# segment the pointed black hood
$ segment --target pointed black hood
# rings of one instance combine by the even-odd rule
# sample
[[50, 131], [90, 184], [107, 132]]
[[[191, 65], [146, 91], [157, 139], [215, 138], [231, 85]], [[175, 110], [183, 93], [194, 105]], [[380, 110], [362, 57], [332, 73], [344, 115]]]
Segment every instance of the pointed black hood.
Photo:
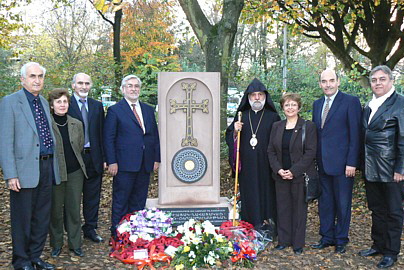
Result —
[[264, 107], [276, 113], [277, 113], [275, 106], [266, 88], [262, 82], [256, 78], [253, 79], [253, 80], [248, 86], [242, 98], [239, 106], [236, 112], [241, 111], [245, 111], [251, 108], [248, 98], [248, 94], [255, 92], [264, 92], [266, 95], [266, 100], [265, 105]]

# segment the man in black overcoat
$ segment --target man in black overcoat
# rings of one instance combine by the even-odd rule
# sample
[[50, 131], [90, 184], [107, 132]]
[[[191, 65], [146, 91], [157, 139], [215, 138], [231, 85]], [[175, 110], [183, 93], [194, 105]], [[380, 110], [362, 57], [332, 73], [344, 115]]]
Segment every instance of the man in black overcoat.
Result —
[[83, 211], [84, 223], [82, 227], [84, 237], [94, 242], [98, 243], [103, 242], [103, 238], [99, 235], [96, 230], [98, 226], [98, 213], [101, 195], [102, 179], [104, 169], [103, 138], [104, 112], [102, 103], [94, 99], [87, 97], [92, 87], [92, 81], [90, 76], [84, 73], [78, 73], [73, 77], [72, 86], [74, 93], [71, 99], [68, 114], [73, 117], [83, 122], [85, 133], [85, 143], [83, 151], [83, 159], [86, 165], [86, 169], [88, 177], [84, 180], [83, 189]]
[[[256, 77], [247, 88], [238, 108], [236, 116], [233, 122], [226, 130], [226, 142], [229, 148], [229, 160], [232, 166], [235, 164], [235, 144], [237, 136], [237, 130], [241, 130], [240, 145], [240, 155], [241, 169], [239, 172], [239, 181], [241, 201], [241, 219], [250, 223], [257, 229], [270, 229], [274, 232], [276, 231], [273, 225], [276, 224], [276, 207], [275, 188], [270, 169], [267, 151], [272, 124], [280, 119], [278, 114], [266, 88]], [[240, 110], [242, 114], [241, 122], [237, 120], [237, 115]]]

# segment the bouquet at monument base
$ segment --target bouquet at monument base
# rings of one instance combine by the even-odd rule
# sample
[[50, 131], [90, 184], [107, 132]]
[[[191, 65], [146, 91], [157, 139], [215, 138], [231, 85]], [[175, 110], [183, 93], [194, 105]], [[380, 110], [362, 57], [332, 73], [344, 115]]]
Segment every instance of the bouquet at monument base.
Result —
[[154, 208], [141, 210], [124, 216], [118, 226], [117, 231], [117, 237], [111, 241], [112, 249], [109, 257], [116, 258], [127, 264], [135, 264], [142, 268], [147, 265], [153, 268], [153, 264], [157, 262], [162, 263], [169, 264], [171, 257], [165, 253], [166, 249], [175, 249], [184, 244], [176, 236], [172, 229], [172, 222], [171, 213], [167, 213], [158, 209]]
[[178, 235], [182, 235], [181, 239], [184, 243], [184, 245], [179, 247], [173, 256], [171, 266], [175, 266], [175, 270], [184, 269], [209, 268], [225, 268], [230, 263], [230, 259], [233, 253], [233, 243], [227, 240], [225, 236], [219, 234], [217, 228], [208, 221], [196, 221], [193, 219], [192, 219], [177, 227]]
[[243, 267], [254, 267], [254, 262], [257, 258], [257, 254], [265, 249], [268, 244], [271, 240], [266, 237], [256, 230], [254, 229], [253, 225], [247, 222], [240, 220], [242, 221], [235, 221], [234, 225], [232, 221], [226, 221], [221, 224], [219, 232], [226, 237], [226, 238], [233, 243], [234, 252], [231, 259], [233, 263], [237, 264]]
[[192, 219], [179, 226], [173, 232], [171, 213], [164, 212], [158, 209], [154, 208], [139, 211], [126, 215], [121, 221], [117, 229], [117, 237], [111, 241], [112, 248], [109, 256], [128, 264], [135, 264], [140, 270], [147, 266], [153, 269], [157, 267], [166, 267], [170, 265], [176, 269], [217, 268], [227, 268], [233, 263], [243, 267], [253, 267], [258, 253], [266, 247], [260, 234], [254, 230], [252, 225], [241, 220], [236, 227], [229, 221], [225, 222], [218, 228], [208, 221], [199, 221]]

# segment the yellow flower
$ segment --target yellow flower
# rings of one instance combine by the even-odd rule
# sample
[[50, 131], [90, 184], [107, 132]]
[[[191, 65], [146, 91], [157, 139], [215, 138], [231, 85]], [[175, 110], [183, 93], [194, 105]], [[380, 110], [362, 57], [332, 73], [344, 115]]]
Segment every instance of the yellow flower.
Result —
[[176, 264], [175, 269], [178, 270], [184, 269], [184, 265], [182, 264], [178, 265], [177, 266]]
[[[190, 247], [188, 246], [184, 246], [183, 252], [186, 253], [184, 252], [189, 252], [190, 251]], [[182, 268], [181, 267], [181, 269], [182, 269]]]

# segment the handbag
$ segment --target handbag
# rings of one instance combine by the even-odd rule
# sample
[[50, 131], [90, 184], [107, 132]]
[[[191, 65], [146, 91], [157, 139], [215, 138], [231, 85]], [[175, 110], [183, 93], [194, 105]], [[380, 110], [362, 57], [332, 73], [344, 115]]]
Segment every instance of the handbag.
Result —
[[[321, 187], [320, 180], [318, 176], [316, 177], [309, 177], [308, 173], [303, 173], [303, 176], [305, 184], [305, 199], [306, 203], [312, 202], [313, 201], [319, 198], [322, 192]], [[305, 151], [305, 149], [306, 121], [305, 121], [302, 127], [302, 135], [303, 155]]]

